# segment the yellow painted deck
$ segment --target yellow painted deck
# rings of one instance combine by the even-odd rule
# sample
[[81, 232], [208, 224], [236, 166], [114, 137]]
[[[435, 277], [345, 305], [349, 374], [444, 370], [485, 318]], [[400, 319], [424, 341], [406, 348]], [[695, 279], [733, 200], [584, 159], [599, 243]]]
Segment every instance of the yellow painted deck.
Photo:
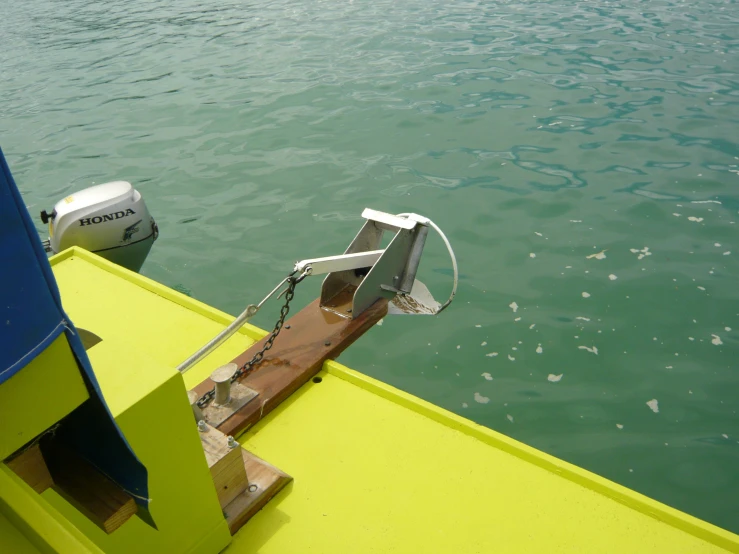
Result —
[[[684, 514], [335, 363], [325, 364], [320, 383], [309, 383], [273, 413], [239, 439], [246, 448], [293, 476], [295, 480], [236, 534], [226, 554], [397, 552], [401, 553], [578, 552], [661, 552], [668, 553], [739, 552], [739, 537]], [[66, 310], [74, 323], [103, 337], [122, 337], [152, 361], [151, 370], [169, 371], [231, 320], [226, 315], [145, 278], [130, 273], [83, 251], [69, 250], [52, 260]], [[182, 392], [200, 381], [216, 366], [229, 360], [264, 333], [249, 325], [185, 376]], [[117, 394], [112, 388], [101, 382], [105, 396]], [[9, 524], [0, 517], [0, 532]]]

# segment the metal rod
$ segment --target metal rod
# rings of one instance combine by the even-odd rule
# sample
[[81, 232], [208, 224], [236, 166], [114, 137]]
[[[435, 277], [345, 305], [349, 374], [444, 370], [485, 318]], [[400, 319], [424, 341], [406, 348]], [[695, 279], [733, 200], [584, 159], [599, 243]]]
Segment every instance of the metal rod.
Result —
[[296, 271], [309, 271], [309, 275], [317, 275], [341, 271], [356, 269], [373, 266], [382, 255], [385, 250], [374, 250], [372, 251], [360, 252], [327, 257], [304, 260], [296, 263], [295, 267]]
[[222, 331], [187, 359], [177, 366], [177, 370], [184, 373], [199, 361], [214, 350], [234, 334], [241, 326], [255, 315], [259, 311], [259, 306], [251, 305], [248, 306], [237, 318]]
[[[187, 359], [177, 366], [177, 370], [184, 373], [203, 358], [209, 354], [229, 338], [245, 323], [255, 315], [264, 303], [268, 300], [287, 282], [298, 272], [294, 271], [284, 279], [256, 305], [251, 304], [230, 324], [222, 331]], [[309, 273], [304, 272], [298, 280], [298, 282]]]
[[257, 304], [257, 309], [261, 308], [264, 303], [268, 300], [296, 273], [295, 271], [284, 279], [269, 293]]

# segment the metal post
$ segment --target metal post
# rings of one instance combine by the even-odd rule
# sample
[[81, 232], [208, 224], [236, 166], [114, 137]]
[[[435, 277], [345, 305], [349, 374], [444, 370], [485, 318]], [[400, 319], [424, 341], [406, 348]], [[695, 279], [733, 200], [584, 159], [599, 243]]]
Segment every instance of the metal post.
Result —
[[214, 370], [209, 378], [215, 383], [215, 394], [214, 403], [220, 405], [228, 404], [231, 399], [230, 393], [231, 385], [231, 378], [239, 367], [234, 363], [229, 363]]

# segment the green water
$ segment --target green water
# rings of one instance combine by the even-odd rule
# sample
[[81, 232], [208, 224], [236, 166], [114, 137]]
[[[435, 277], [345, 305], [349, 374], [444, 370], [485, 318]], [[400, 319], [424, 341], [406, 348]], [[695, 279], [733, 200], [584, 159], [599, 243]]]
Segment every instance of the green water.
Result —
[[[435, 220], [448, 234], [458, 254], [462, 276], [457, 301], [441, 317], [389, 317], [342, 356], [344, 363], [460, 414], [726, 528], [739, 532], [739, 368], [736, 358], [739, 328], [737, 213], [739, 209], [739, 5], [724, 1], [426, 1], [112, 2], [30, 0], [3, 3], [0, 25], [0, 140], [32, 214], [72, 191], [107, 180], [128, 179], [144, 194], [162, 232], [142, 273], [233, 314], [263, 295], [301, 258], [341, 253], [360, 226], [362, 208], [421, 213]], [[440, 240], [430, 240], [419, 275], [441, 299], [450, 288], [449, 263]], [[317, 294], [319, 282], [301, 284], [295, 302], [304, 304]], [[256, 322], [271, 327], [278, 308], [272, 303]]]

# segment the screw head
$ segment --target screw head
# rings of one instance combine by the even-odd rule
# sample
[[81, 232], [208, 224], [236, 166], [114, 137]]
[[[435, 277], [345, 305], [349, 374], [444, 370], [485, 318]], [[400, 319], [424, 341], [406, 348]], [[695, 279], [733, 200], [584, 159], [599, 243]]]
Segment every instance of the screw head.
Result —
[[326, 346], [330, 346], [331, 344], [331, 342], [329, 341], [327, 341], [323, 344]]

